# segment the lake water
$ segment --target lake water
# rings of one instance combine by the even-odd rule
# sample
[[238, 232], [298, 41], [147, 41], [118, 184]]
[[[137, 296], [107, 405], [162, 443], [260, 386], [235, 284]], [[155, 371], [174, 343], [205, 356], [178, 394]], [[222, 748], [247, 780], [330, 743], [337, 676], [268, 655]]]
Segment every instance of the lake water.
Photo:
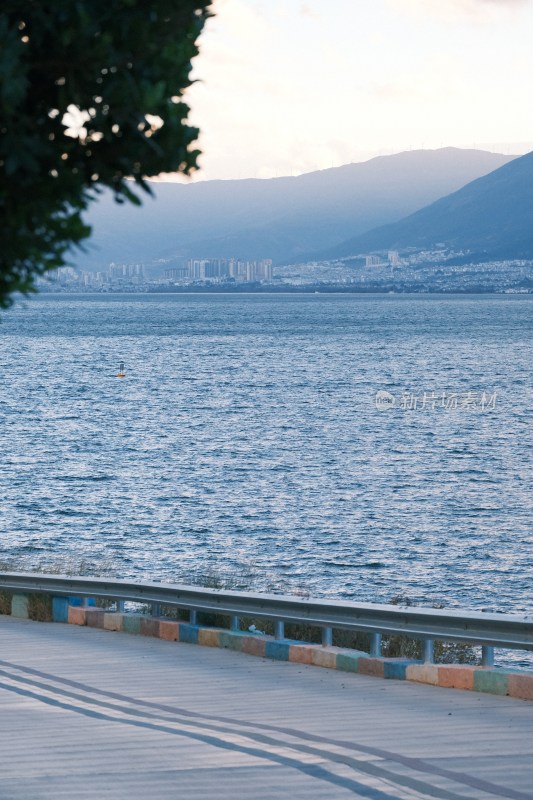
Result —
[[[73, 297], [44, 295], [5, 312], [0, 328], [0, 421], [2, 428], [0, 475], [2, 559], [24, 567], [83, 559], [112, 568], [119, 576], [181, 581], [212, 573], [225, 578], [247, 574], [254, 587], [385, 602], [400, 594], [414, 601], [516, 612], [532, 611], [531, 454], [531, 296], [158, 295]], [[389, 391], [395, 406], [382, 411], [375, 407], [376, 391]], [[126, 378], [116, 378], [119, 361], [125, 361]]]

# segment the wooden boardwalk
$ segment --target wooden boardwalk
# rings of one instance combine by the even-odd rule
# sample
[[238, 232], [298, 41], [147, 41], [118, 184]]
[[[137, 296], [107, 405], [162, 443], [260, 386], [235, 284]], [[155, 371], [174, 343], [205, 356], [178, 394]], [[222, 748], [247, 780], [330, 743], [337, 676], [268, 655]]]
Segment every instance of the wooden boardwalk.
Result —
[[229, 651], [68, 625], [39, 623], [0, 616], [0, 800], [276, 800], [345, 800], [364, 797], [373, 800], [458, 800], [533, 799], [533, 702], [369, 677], [285, 662], [273, 662]]

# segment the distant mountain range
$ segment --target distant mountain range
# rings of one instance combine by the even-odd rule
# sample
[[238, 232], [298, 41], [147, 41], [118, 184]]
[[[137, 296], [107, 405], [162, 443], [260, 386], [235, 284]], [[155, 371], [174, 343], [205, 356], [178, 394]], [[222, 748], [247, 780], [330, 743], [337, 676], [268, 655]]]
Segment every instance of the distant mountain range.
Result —
[[337, 246], [315, 254], [317, 258], [339, 258], [353, 254], [392, 249], [399, 250], [410, 248], [431, 250], [442, 244], [449, 249], [467, 252], [462, 260], [473, 262], [528, 258], [533, 258], [533, 151], [508, 163], [485, 176], [471, 182], [459, 190], [439, 200], [396, 223], [386, 225], [348, 240]]
[[[72, 261], [82, 268], [101, 269], [111, 263], [149, 262], [160, 259], [235, 257], [249, 260], [271, 258], [277, 263], [294, 263], [317, 251], [346, 253], [357, 236], [384, 224], [395, 222], [442, 197], [512, 161], [515, 157], [475, 150], [444, 149], [411, 151], [293, 177], [202, 182], [187, 184], [152, 182], [155, 199], [145, 195], [142, 207], [116, 204], [108, 192], [90, 207], [86, 217], [94, 232], [85, 253], [74, 253]], [[379, 236], [374, 241], [381, 247]]]

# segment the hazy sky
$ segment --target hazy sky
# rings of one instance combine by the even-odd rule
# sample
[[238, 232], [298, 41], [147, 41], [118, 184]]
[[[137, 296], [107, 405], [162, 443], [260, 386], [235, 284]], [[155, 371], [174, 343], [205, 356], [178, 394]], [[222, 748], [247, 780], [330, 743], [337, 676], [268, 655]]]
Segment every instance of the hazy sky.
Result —
[[192, 121], [201, 128], [201, 179], [259, 177], [296, 174], [411, 148], [435, 148], [443, 146], [477, 146], [509, 153], [533, 151], [533, 0], [214, 0], [215, 19], [210, 20], [200, 40], [201, 54], [195, 61], [194, 76], [201, 80], [188, 92]]

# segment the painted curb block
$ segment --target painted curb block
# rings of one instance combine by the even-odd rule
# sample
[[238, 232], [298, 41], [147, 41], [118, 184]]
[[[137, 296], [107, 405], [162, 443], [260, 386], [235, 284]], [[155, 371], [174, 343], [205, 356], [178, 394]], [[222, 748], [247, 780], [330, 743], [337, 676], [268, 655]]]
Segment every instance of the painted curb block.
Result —
[[202, 646], [213, 647], [220, 648], [220, 630], [214, 629], [200, 628], [198, 634], [198, 644]]
[[242, 639], [242, 643], [241, 652], [258, 657], [265, 657], [266, 653], [266, 637], [259, 635], [245, 635]]
[[265, 655], [268, 658], [275, 660], [288, 661], [289, 659], [290, 649], [291, 645], [287, 642], [275, 640], [266, 640]]
[[[83, 607], [83, 598], [79, 597], [68, 597], [69, 606], [76, 606]], [[97, 604], [94, 598], [86, 598], [86, 602], [85, 606], [89, 606], [93, 607]]]
[[97, 608], [87, 608], [85, 616], [86, 620], [86, 625], [90, 627], [100, 628], [104, 629], [104, 617], [105, 613], [103, 609]]
[[406, 667], [406, 680], [433, 685], [438, 685], [438, 666], [431, 664], [423, 664], [413, 663]]
[[503, 670], [483, 669], [478, 669], [474, 671], [473, 680], [473, 687], [474, 691], [501, 695], [506, 695], [509, 693], [508, 680], [508, 672]]
[[384, 663], [383, 659], [377, 658], [371, 658], [367, 656], [359, 659], [358, 666], [358, 673], [376, 677], [384, 678]]
[[178, 628], [178, 641], [193, 644], [198, 644], [199, 626], [188, 624], [190, 623], [179, 623]]
[[384, 664], [384, 673], [383, 677], [386, 679], [406, 680], [407, 668], [412, 665], [414, 661], [399, 658], [397, 659], [391, 659], [383, 660]]
[[311, 663], [315, 666], [330, 669], [336, 669], [336, 662], [339, 651], [333, 648], [317, 646], [318, 647], [311, 647], [312, 655], [312, 659]]
[[159, 631], [159, 638], [169, 641], [178, 641], [179, 632], [178, 623], [173, 621], [165, 620], [160, 620]]
[[29, 599], [28, 595], [13, 594], [11, 604], [11, 616], [21, 619], [28, 619], [29, 615], [28, 614]]
[[239, 652], [243, 652], [243, 646], [245, 635], [244, 633], [232, 632], [225, 630], [221, 630], [219, 637], [219, 646], [222, 648], [234, 650]]
[[135, 635], [140, 634], [141, 624], [141, 615], [135, 614], [123, 614], [122, 619], [122, 631], [128, 633]]
[[69, 597], [52, 597], [52, 622], [68, 623]]
[[82, 607], [73, 606], [69, 606], [68, 611], [68, 615], [67, 620], [69, 624], [73, 624], [85, 626], [86, 624], [86, 608]]
[[313, 649], [311, 646], [299, 645], [290, 645], [289, 650], [289, 661], [297, 663], [309, 664], [313, 664]]
[[123, 614], [118, 612], [106, 612], [104, 615], [104, 629], [114, 631], [121, 631], [123, 622]]
[[357, 673], [358, 669], [359, 659], [367, 656], [368, 654], [357, 651], [351, 652], [342, 652], [337, 655], [336, 662], [336, 669], [344, 671]]
[[141, 616], [140, 623], [140, 628], [139, 633], [143, 636], [148, 636], [152, 637], [159, 638], [159, 630], [160, 622], [158, 618], [154, 618], [147, 616]]
[[514, 673], [508, 673], [508, 690], [509, 696], [521, 699], [533, 701], [533, 675], [513, 672]]
[[444, 666], [438, 665], [438, 685], [442, 687], [459, 689], [474, 690], [474, 668], [460, 665], [448, 665]]

